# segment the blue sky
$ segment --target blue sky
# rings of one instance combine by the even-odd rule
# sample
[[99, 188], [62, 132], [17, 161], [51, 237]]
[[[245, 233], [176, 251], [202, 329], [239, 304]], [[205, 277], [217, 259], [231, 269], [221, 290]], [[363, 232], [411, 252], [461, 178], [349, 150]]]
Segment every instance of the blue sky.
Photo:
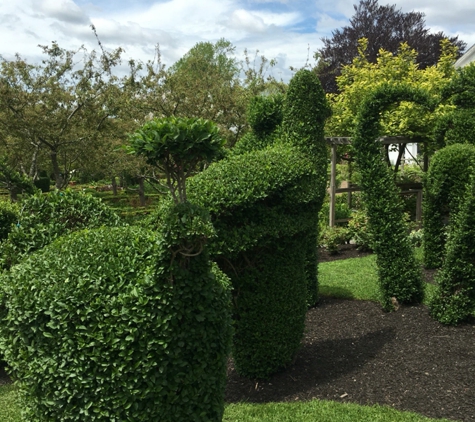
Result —
[[[229, 40], [236, 48], [236, 55], [241, 58], [246, 47], [252, 57], [257, 50], [268, 58], [277, 60], [277, 66], [270, 70], [274, 75], [287, 81], [291, 75], [290, 66], [298, 68], [304, 65], [308, 57], [313, 64], [313, 54], [322, 44], [320, 38], [331, 35], [331, 31], [347, 25], [354, 12], [353, 6], [357, 0], [182, 0], [5, 0], [0, 3], [0, 35], [2, 42], [0, 53], [5, 59], [11, 59], [16, 52], [33, 62], [41, 59], [39, 44], [48, 44], [55, 39], [62, 47], [74, 49], [83, 44], [89, 49], [98, 49], [94, 37], [89, 27], [91, 23], [95, 25], [104, 47], [112, 49], [121, 46], [125, 49], [124, 62], [131, 58], [143, 60], [152, 59], [155, 45], [159, 43], [163, 62], [170, 66], [195, 44], [201, 41], [216, 41], [221, 38]], [[427, 25], [433, 32], [442, 31], [449, 35], [459, 35], [469, 46], [475, 43], [475, 0], [405, 0], [380, 0], [380, 4], [395, 4], [406, 13], [415, 10], [425, 12]]]

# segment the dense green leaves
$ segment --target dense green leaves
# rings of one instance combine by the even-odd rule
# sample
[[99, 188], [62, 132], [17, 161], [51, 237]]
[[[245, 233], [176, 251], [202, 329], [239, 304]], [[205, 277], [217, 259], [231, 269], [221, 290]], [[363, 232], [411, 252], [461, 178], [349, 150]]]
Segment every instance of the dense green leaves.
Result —
[[415, 102], [425, 107], [431, 107], [431, 101], [425, 92], [402, 85], [391, 85], [387, 84], [380, 87], [367, 97], [359, 112], [356, 133], [353, 143], [356, 153], [356, 159], [361, 172], [361, 184], [368, 214], [370, 232], [373, 238], [372, 245], [377, 256], [382, 305], [387, 310], [392, 309], [394, 299], [402, 303], [422, 302], [424, 292], [421, 274], [408, 238], [408, 231], [403, 217], [401, 200], [398, 194], [398, 190], [387, 166], [384, 162], [381, 152], [381, 145], [376, 141], [380, 132], [380, 115], [396, 102], [405, 101]]
[[213, 122], [202, 119], [169, 117], [171, 118], [156, 119], [147, 123], [129, 137], [129, 144], [126, 148], [133, 154], [145, 156], [148, 164], [157, 167], [165, 173], [167, 185], [175, 202], [186, 202], [186, 178], [196, 171], [199, 163], [207, 163], [218, 157], [223, 153], [222, 148], [225, 142], [219, 135], [217, 126]]
[[[82, 231], [59, 239], [13, 268], [0, 279], [1, 349], [19, 384], [27, 421], [151, 421], [221, 421], [224, 406], [223, 397], [231, 329], [227, 277], [211, 264], [204, 246], [198, 254], [188, 248], [209, 236], [209, 224], [202, 220], [204, 214], [187, 203], [171, 210], [161, 234], [137, 227], [107, 228]], [[188, 238], [184, 227], [189, 227], [192, 233]]]
[[327, 151], [323, 135], [323, 125], [329, 109], [317, 77], [309, 71], [301, 70], [294, 76], [284, 99], [282, 111], [283, 121], [281, 127], [275, 126], [280, 119], [279, 99], [261, 98], [254, 100], [250, 108], [254, 130], [246, 140], [240, 141], [227, 157], [211, 165], [203, 172], [193, 177], [189, 184], [189, 199], [209, 210], [217, 233], [211, 249], [220, 266], [231, 279], [233, 286], [233, 307], [235, 332], [233, 354], [238, 371], [245, 376], [262, 378], [270, 375], [289, 363], [299, 346], [303, 333], [303, 323], [307, 306], [314, 306], [318, 299], [316, 251], [318, 220], [318, 212], [323, 200], [326, 184]]
[[463, 203], [475, 160], [475, 146], [468, 144], [454, 144], [437, 151], [432, 158], [430, 166], [424, 180], [424, 194], [423, 209], [424, 229], [423, 233], [424, 261], [426, 268], [436, 268], [441, 266], [445, 252], [446, 236], [446, 230], [444, 222], [446, 217], [456, 215]]
[[87, 194], [71, 190], [61, 191], [53, 191], [45, 195], [38, 193], [28, 197], [22, 201], [21, 208], [16, 225], [12, 226], [7, 238], [0, 245], [1, 256], [0, 260], [2, 267], [7, 268], [20, 261], [22, 257], [45, 246], [58, 237], [80, 229], [99, 227], [103, 225], [116, 226], [120, 224], [120, 218], [99, 199]]
[[475, 247], [474, 243], [475, 233], [475, 179], [473, 175], [473, 168], [471, 168], [472, 175], [468, 177], [468, 188], [461, 203], [459, 212], [452, 218], [445, 256], [442, 267], [436, 276], [437, 290], [430, 304], [431, 315], [436, 319], [445, 324], [456, 324], [465, 320], [471, 316], [475, 309]]
[[8, 235], [12, 229], [13, 225], [18, 222], [19, 214], [20, 210], [16, 204], [4, 201], [0, 201], [0, 241], [6, 239]]

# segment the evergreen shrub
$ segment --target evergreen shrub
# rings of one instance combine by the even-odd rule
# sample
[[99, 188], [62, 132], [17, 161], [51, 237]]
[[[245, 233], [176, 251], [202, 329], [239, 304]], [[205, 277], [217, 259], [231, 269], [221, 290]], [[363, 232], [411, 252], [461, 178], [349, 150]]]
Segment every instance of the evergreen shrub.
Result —
[[457, 324], [469, 318], [475, 310], [475, 181], [475, 177], [472, 176], [462, 204], [459, 208], [459, 211], [452, 220], [447, 245], [445, 258], [442, 267], [436, 276], [437, 290], [430, 304], [430, 312], [433, 317], [444, 324]]
[[423, 219], [424, 225], [423, 239], [424, 255], [424, 264], [426, 268], [435, 268], [440, 267], [445, 253], [446, 235], [446, 228], [444, 223], [447, 216], [452, 216], [456, 214], [464, 200], [467, 187], [475, 160], [475, 146], [468, 144], [454, 144], [437, 151], [432, 158], [424, 183]]
[[408, 237], [408, 231], [403, 212], [402, 202], [399, 193], [389, 169], [385, 163], [381, 151], [381, 146], [377, 141], [380, 127], [379, 123], [380, 115], [396, 102], [403, 101], [411, 101], [427, 107], [431, 106], [428, 96], [424, 91], [412, 89], [406, 86], [386, 84], [380, 87], [366, 98], [359, 112], [353, 145], [355, 150], [357, 163], [361, 173], [361, 186], [367, 209], [369, 227], [373, 240], [372, 245], [377, 257], [382, 307], [387, 310], [393, 310], [393, 298], [402, 303], [417, 303], [422, 301], [424, 293], [421, 273]]
[[210, 263], [205, 246], [206, 238], [212, 235], [212, 228], [202, 211], [187, 205], [169, 210], [165, 219], [168, 224], [160, 233], [136, 227], [102, 228], [77, 232], [59, 239], [15, 266], [0, 279], [1, 347], [20, 389], [25, 417], [28, 421], [196, 421], [221, 421], [224, 408], [223, 397], [230, 338], [229, 294], [227, 277]]
[[18, 224], [13, 226], [7, 238], [0, 244], [1, 264], [4, 268], [9, 268], [14, 264], [19, 262], [23, 256], [36, 250], [40, 249], [58, 237], [80, 229], [99, 227], [103, 225], [116, 226], [120, 224], [120, 218], [99, 199], [95, 198], [91, 195], [72, 190], [60, 191], [56, 190], [46, 194], [38, 193], [28, 197], [22, 201], [20, 213], [18, 219]]
[[0, 201], [0, 240], [6, 239], [12, 228], [12, 226], [18, 222], [19, 213], [19, 209], [16, 203], [12, 203], [9, 201]]
[[[248, 151], [241, 145], [225, 159], [210, 165], [207, 169], [190, 180], [188, 191], [189, 199], [210, 211], [212, 221], [218, 235], [211, 248], [220, 267], [230, 277], [233, 287], [234, 344], [233, 353], [237, 370], [243, 375], [253, 378], [265, 378], [288, 364], [299, 347], [302, 338], [307, 305], [314, 306], [318, 299], [316, 250], [318, 226], [318, 214], [325, 194], [328, 157], [323, 134], [323, 124], [330, 111], [317, 77], [311, 71], [301, 70], [295, 75], [290, 84], [283, 106], [283, 124], [267, 135], [271, 141], [258, 148], [250, 143]], [[256, 119], [265, 128], [274, 126], [275, 120], [268, 115]], [[266, 123], [267, 117], [273, 121]], [[257, 138], [258, 133], [250, 134]]]

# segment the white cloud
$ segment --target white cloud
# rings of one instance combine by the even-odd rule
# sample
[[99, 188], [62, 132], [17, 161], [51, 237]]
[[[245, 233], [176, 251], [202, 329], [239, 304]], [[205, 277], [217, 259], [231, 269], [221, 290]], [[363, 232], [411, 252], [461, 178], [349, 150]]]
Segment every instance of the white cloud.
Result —
[[72, 0], [41, 0], [33, 3], [35, 9], [45, 14], [47, 17], [56, 19], [60, 21], [72, 24], [86, 24], [89, 22], [89, 18], [85, 14]]
[[[84, 43], [89, 50], [99, 47], [88, 24], [93, 23], [104, 46], [109, 49], [121, 46], [127, 50], [123, 60], [130, 58], [146, 60], [153, 57], [154, 47], [159, 42], [164, 63], [171, 65], [199, 41], [214, 41], [224, 37], [236, 46], [236, 53], [240, 58], [245, 47], [251, 53], [257, 49], [268, 58], [277, 58], [279, 64], [272, 71], [276, 77], [282, 76], [286, 81], [290, 75], [288, 66], [301, 67], [309, 55], [311, 61], [314, 52], [321, 46], [321, 36], [331, 36], [331, 31], [349, 25], [349, 19], [354, 13], [353, 5], [359, 0], [138, 0], [131, 1], [94, 0], [0, 0], [0, 37], [3, 41], [0, 54], [8, 60], [17, 52], [33, 61], [37, 61], [40, 54], [37, 44], [49, 44], [55, 39], [62, 48], [75, 49]], [[475, 42], [475, 31], [473, 24], [475, 13], [475, 0], [451, 0], [449, 8], [445, 0], [397, 0], [397, 7], [406, 12], [417, 10], [425, 12], [427, 26], [434, 31], [441, 30], [451, 36], [457, 35], [470, 45]], [[380, 4], [394, 3], [387, 1]]]

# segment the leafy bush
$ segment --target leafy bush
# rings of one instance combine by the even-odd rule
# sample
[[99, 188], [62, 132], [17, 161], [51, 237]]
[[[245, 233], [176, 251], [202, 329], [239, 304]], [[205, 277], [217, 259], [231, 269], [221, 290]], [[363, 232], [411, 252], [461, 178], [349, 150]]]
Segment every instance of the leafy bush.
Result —
[[5, 268], [9, 268], [27, 254], [42, 248], [58, 237], [87, 227], [92, 228], [104, 225], [115, 226], [120, 223], [119, 217], [98, 199], [90, 195], [71, 190], [64, 191], [53, 191], [45, 195], [38, 193], [25, 199], [22, 203], [17, 225], [13, 226], [6, 240], [0, 245], [1, 265]]
[[366, 210], [357, 210], [352, 213], [351, 218], [348, 223], [348, 236], [354, 243], [359, 249], [366, 251], [372, 251], [374, 247], [373, 245], [374, 239], [369, 227], [368, 216]]
[[469, 188], [460, 210], [452, 221], [445, 257], [442, 268], [436, 275], [436, 281], [438, 285], [437, 291], [430, 304], [430, 311], [432, 316], [439, 321], [446, 324], [456, 324], [468, 318], [475, 311], [475, 246], [474, 242], [475, 234], [475, 179], [472, 175]]
[[265, 378], [290, 362], [301, 342], [307, 305], [314, 306], [318, 299], [316, 252], [319, 210], [322, 204], [326, 187], [327, 150], [323, 135], [323, 123], [328, 113], [328, 105], [317, 77], [311, 71], [298, 71], [290, 83], [284, 102], [282, 126], [266, 136], [274, 138], [262, 149], [251, 148], [230, 154], [227, 158], [212, 164], [205, 171], [191, 178], [188, 190], [190, 201], [198, 203], [210, 212], [218, 236], [211, 247], [219, 265], [230, 278], [233, 285], [234, 344], [233, 353], [237, 369], [243, 376]]
[[[105, 228], [81, 231], [59, 239], [14, 267], [0, 279], [1, 346], [20, 388], [26, 420], [33, 421], [193, 421], [221, 421], [224, 407], [223, 398], [230, 337], [230, 326], [228, 280], [216, 267], [212, 268], [203, 243], [212, 231], [202, 212], [186, 204], [169, 212], [161, 234], [137, 227]], [[203, 252], [194, 257], [196, 245]]]
[[339, 246], [346, 243], [350, 240], [348, 228], [344, 227], [338, 226], [331, 227], [327, 226], [324, 230], [320, 232], [320, 237], [319, 244], [327, 250], [331, 254], [336, 254], [339, 250]]
[[380, 128], [379, 121], [381, 114], [396, 102], [405, 101], [412, 101], [426, 107], [431, 106], [428, 96], [424, 91], [412, 89], [406, 86], [394, 85], [382, 85], [366, 98], [360, 110], [353, 145], [361, 175], [361, 185], [367, 209], [370, 232], [374, 239], [372, 245], [377, 255], [382, 305], [384, 309], [389, 310], [393, 309], [392, 298], [396, 298], [401, 303], [422, 302], [424, 292], [421, 273], [408, 238], [407, 227], [404, 219], [401, 200], [392, 176], [382, 158], [380, 145], [375, 141], [378, 137]]
[[435, 268], [440, 267], [445, 251], [446, 240], [444, 222], [445, 218], [456, 214], [465, 197], [465, 194], [475, 160], [475, 146], [467, 144], [454, 144], [437, 151], [431, 159], [431, 163], [424, 181], [423, 219], [424, 223], [423, 243], [424, 247], [424, 263], [427, 268]]
[[5, 201], [0, 201], [0, 240], [6, 239], [12, 228], [13, 224], [17, 223], [19, 215], [19, 211], [18, 206], [14, 203], [9, 202]]

